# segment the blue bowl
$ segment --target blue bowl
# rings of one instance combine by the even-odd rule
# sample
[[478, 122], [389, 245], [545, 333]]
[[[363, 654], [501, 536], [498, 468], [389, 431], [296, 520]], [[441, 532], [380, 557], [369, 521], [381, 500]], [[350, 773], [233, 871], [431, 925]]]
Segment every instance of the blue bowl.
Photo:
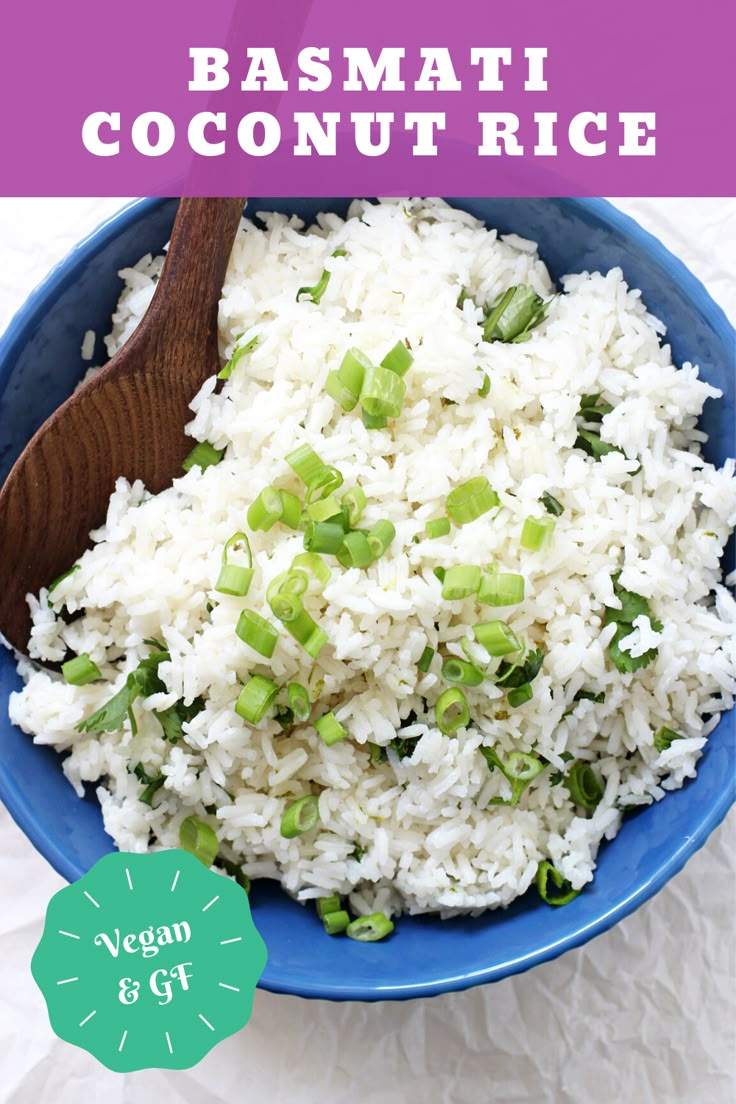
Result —
[[[259, 985], [268, 990], [318, 998], [374, 1000], [425, 996], [500, 979], [550, 959], [610, 928], [656, 893], [704, 843], [736, 798], [734, 712], [723, 716], [699, 764], [698, 778], [661, 802], [627, 818], [617, 838], [602, 849], [594, 883], [567, 907], [551, 910], [532, 893], [506, 910], [444, 922], [428, 917], [402, 919], [390, 941], [376, 945], [326, 938], [313, 909], [298, 906], [272, 883], [257, 883], [252, 890], [253, 915], [268, 947], [268, 964]], [[718, 464], [734, 453], [734, 330], [694, 276], [653, 237], [601, 199], [464, 199], [452, 201], [491, 225], [537, 240], [554, 279], [567, 272], [621, 266], [629, 283], [642, 289], [648, 307], [666, 322], [676, 361], [692, 359], [700, 364], [704, 378], [724, 390], [724, 400], [708, 403], [702, 423], [710, 438], [705, 455]], [[105, 333], [121, 287], [115, 272], [147, 252], [160, 250], [168, 239], [176, 210], [176, 200], [137, 200], [99, 228], [54, 269], [13, 320], [0, 343], [0, 481], [40, 423], [69, 395], [84, 370], [79, 351], [85, 329]], [[64, 878], [75, 880], [112, 847], [94, 796], [80, 801], [63, 775], [58, 754], [35, 744], [7, 720], [6, 696], [21, 685], [10, 654], [0, 648], [0, 797], [29, 839]], [[248, 209], [295, 212], [308, 221], [321, 209], [345, 212], [348, 201], [337, 198], [285, 200], [253, 199]]]

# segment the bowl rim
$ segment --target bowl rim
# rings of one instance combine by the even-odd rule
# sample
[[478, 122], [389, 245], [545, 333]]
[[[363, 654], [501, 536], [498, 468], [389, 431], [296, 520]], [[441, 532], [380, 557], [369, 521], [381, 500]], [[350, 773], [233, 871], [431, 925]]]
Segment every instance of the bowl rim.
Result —
[[[462, 990], [516, 975], [580, 946], [619, 923], [657, 893], [703, 845], [736, 801], [736, 777], [731, 778], [714, 803], [700, 812], [697, 822], [657, 871], [622, 900], [580, 928], [554, 941], [541, 940], [541, 945], [502, 964], [424, 982], [377, 987], [368, 992], [349, 984], [314, 981], [307, 986], [270, 976], [268, 966], [257, 987], [273, 992], [317, 999], [348, 1000], [375, 1000], [415, 998]], [[6, 364], [12, 360], [16, 345], [25, 343], [25, 331], [45, 309], [46, 300], [66, 278], [69, 267], [84, 261], [151, 210], [170, 201], [169, 197], [148, 197], [131, 200], [93, 229], [60, 259], [15, 312], [0, 337], [0, 384], [4, 380]], [[653, 234], [607, 200], [596, 197], [555, 197], [557, 201], [577, 207], [628, 239], [652, 258], [698, 307], [708, 326], [732, 345], [736, 343], [736, 332], [721, 307], [716, 303], [700, 279]], [[0, 800], [33, 846], [68, 883], [81, 875], [57, 843], [37, 828], [32, 808], [17, 795], [0, 769]]]

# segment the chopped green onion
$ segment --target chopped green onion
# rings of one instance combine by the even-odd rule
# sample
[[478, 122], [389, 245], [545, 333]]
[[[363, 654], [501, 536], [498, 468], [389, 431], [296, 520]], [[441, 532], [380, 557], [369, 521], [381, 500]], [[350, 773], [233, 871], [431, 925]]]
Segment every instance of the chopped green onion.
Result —
[[471, 663], [456, 657], [449, 657], [442, 662], [442, 676], [449, 682], [470, 686], [476, 686], [481, 684], [484, 678], [484, 674], [478, 667]]
[[290, 635], [300, 643], [310, 657], [316, 659], [322, 649], [327, 642], [327, 635], [302, 607], [295, 617], [284, 623]]
[[[217, 592], [240, 597], [245, 596], [248, 592], [254, 573], [252, 565], [252, 555], [250, 545], [246, 534], [242, 532], [235, 532], [224, 545], [222, 556], [222, 567], [215, 586]], [[228, 559], [230, 551], [240, 544], [244, 546], [247, 557], [247, 567], [229, 564]]]
[[367, 541], [374, 559], [380, 558], [390, 546], [396, 535], [396, 529], [392, 522], [386, 519], [381, 519], [372, 527], [367, 536]]
[[360, 350], [354, 347], [346, 352], [338, 369], [329, 372], [325, 385], [325, 391], [347, 412], [352, 411], [360, 398], [365, 373], [371, 366], [371, 360]]
[[198, 466], [203, 471], [209, 467], [218, 464], [222, 459], [226, 449], [217, 449], [210, 443], [206, 441], [197, 444], [182, 462], [182, 467], [185, 472], [190, 471], [193, 467]]
[[257, 334], [244, 345], [240, 346], [236, 343], [234, 351], [230, 359], [219, 372], [217, 378], [225, 380], [230, 378], [233, 371], [237, 366], [241, 358], [255, 347], [259, 339]]
[[333, 895], [317, 899], [316, 903], [317, 913], [321, 920], [330, 913], [339, 911], [341, 908], [341, 900], [338, 894], [331, 894]]
[[496, 657], [502, 656], [521, 650], [521, 644], [513, 631], [504, 621], [495, 620], [474, 625], [473, 630], [475, 637], [483, 646], [490, 655]]
[[301, 503], [298, 497], [291, 492], [283, 489], [278, 489], [282, 504], [282, 514], [280, 518], [281, 523], [292, 529], [298, 529], [302, 510]]
[[89, 653], [83, 653], [65, 662], [62, 666], [62, 673], [67, 683], [76, 686], [83, 686], [95, 681], [101, 677], [101, 673], [97, 665], [90, 658]]
[[661, 726], [654, 735], [653, 743], [656, 750], [661, 753], [669, 748], [674, 740], [685, 738], [681, 734], [665, 726]]
[[318, 553], [336, 554], [342, 546], [345, 534], [341, 525], [331, 520], [317, 522], [310, 520], [307, 524], [304, 535], [304, 547], [307, 552]]
[[577, 759], [569, 766], [565, 779], [565, 784], [572, 800], [575, 804], [590, 810], [595, 809], [603, 797], [604, 789], [589, 763]]
[[478, 565], [457, 565], [446, 569], [442, 584], [442, 598], [446, 600], [461, 600], [477, 593], [480, 584], [481, 570]]
[[426, 522], [425, 528], [425, 532], [427, 539], [435, 539], [449, 534], [451, 527], [449, 519], [445, 517], [433, 519]]
[[292, 839], [315, 827], [319, 819], [318, 798], [310, 794], [295, 801], [286, 808], [281, 818], [280, 833], [283, 838]]
[[298, 683], [290, 683], [287, 690], [289, 708], [291, 709], [295, 720], [303, 722], [309, 718], [311, 711], [311, 703], [309, 697], [308, 692], [304, 686]]
[[507, 695], [508, 704], [515, 708], [520, 706], [532, 699], [533, 695], [532, 686], [528, 683], [524, 683], [520, 687], [510, 690]]
[[326, 497], [318, 500], [307, 506], [306, 511], [308, 518], [315, 522], [325, 521], [341, 514], [341, 507], [334, 495], [329, 495]]
[[315, 726], [325, 745], [330, 746], [342, 740], [348, 735], [348, 731], [336, 718], [334, 712], [330, 711], [321, 717], [315, 722]]
[[235, 712], [248, 723], [257, 724], [261, 721], [272, 704], [278, 692], [278, 687], [275, 683], [261, 675], [253, 675], [242, 689], [235, 707]]
[[81, 564], [75, 563], [67, 570], [54, 579], [47, 589], [47, 594], [50, 596], [53, 591], [68, 577], [77, 571], [81, 569]]
[[272, 486], [268, 486], [260, 492], [247, 511], [247, 521], [250, 528], [255, 531], [269, 531], [277, 521], [281, 520], [284, 510], [284, 504], [280, 492]]
[[549, 492], [545, 491], [542, 495], [539, 500], [544, 506], [548, 513], [556, 517], [561, 516], [564, 511], [563, 505]]
[[354, 528], [360, 520], [367, 504], [367, 499], [365, 494], [361, 487], [357, 486], [346, 491], [342, 497], [342, 502], [348, 509], [348, 521], [349, 527]]
[[491, 387], [491, 383], [490, 378], [487, 373], [479, 368], [478, 370], [482, 371], [483, 379], [482, 385], [478, 389], [477, 393], [479, 397], [484, 398], [489, 394]]
[[531, 515], [525, 519], [521, 536], [521, 546], [530, 551], [543, 551], [551, 542], [556, 522], [554, 517], [549, 516], [541, 518], [536, 518]]
[[139, 796], [139, 801], [153, 808], [153, 798], [155, 794], [163, 785], [165, 781], [165, 776], [161, 772], [157, 777], [148, 779], [147, 784]]
[[370, 758], [371, 764], [376, 765], [385, 760], [386, 757], [385, 752], [385, 748], [380, 745], [373, 743], [367, 743], [367, 746], [370, 750]]
[[346, 934], [352, 939], [363, 942], [370, 942], [382, 940], [394, 930], [394, 924], [381, 911], [366, 916], [360, 917], [350, 923], [346, 930]]
[[376, 417], [390, 417], [394, 418], [400, 415], [405, 397], [406, 387], [403, 377], [384, 367], [371, 365], [366, 371], [361, 394], [361, 403], [364, 411], [369, 415]]
[[228, 859], [220, 857], [218, 864], [229, 876], [233, 877], [248, 895], [250, 893], [251, 883], [250, 879], [239, 864]]
[[384, 357], [381, 361], [381, 366], [393, 372], [402, 378], [411, 366], [414, 360], [413, 356], [403, 341], [399, 341]]
[[302, 482], [308, 487], [323, 480], [328, 466], [308, 443], [305, 443], [285, 456], [286, 461]]
[[443, 583], [446, 576], [446, 569], [442, 567], [437, 567], [433, 569], [433, 573], [440, 583]]
[[436, 651], [432, 647], [426, 646], [423, 651], [421, 656], [417, 664], [417, 667], [420, 672], [425, 673], [428, 671]]
[[[318, 305], [328, 285], [331, 276], [331, 272], [325, 268], [317, 284], [311, 287], [302, 287], [298, 289], [296, 296], [296, 302], [299, 302], [302, 295], [308, 295], [313, 303]], [[331, 255], [333, 258], [347, 255], [345, 249], [337, 249]]]
[[368, 414], [364, 409], [362, 412], [362, 420], [366, 429], [381, 429], [387, 427], [387, 418], [384, 416], [376, 416]]
[[219, 845], [217, 837], [211, 826], [195, 816], [189, 816], [181, 822], [179, 833], [179, 843], [181, 848], [191, 854], [207, 867], [211, 867], [217, 856]]
[[457, 687], [451, 687], [443, 692], [439, 697], [435, 705], [435, 717], [437, 725], [441, 732], [446, 735], [453, 735], [461, 728], [466, 726], [470, 720], [470, 712], [464, 693]]
[[485, 341], [519, 342], [528, 340], [531, 335], [530, 331], [544, 319], [548, 305], [528, 285], [518, 285], [511, 287], [492, 304], [490, 313], [484, 324], [483, 335]]
[[[581, 891], [573, 889], [571, 884], [549, 861], [543, 861], [539, 865], [536, 877], [536, 884], [540, 896], [545, 903], [554, 906], [564, 906], [578, 896]], [[551, 889], [550, 882], [554, 885], [556, 892]]]
[[346, 931], [350, 923], [350, 917], [348, 912], [344, 910], [337, 910], [326, 914], [322, 918], [322, 922], [325, 930], [328, 935], [335, 935]]
[[278, 640], [278, 632], [270, 623], [258, 614], [245, 608], [240, 614], [235, 631], [237, 636], [255, 651], [267, 658], [271, 658]]
[[332, 573], [328, 565], [324, 563], [320, 556], [312, 552], [303, 552], [294, 557], [292, 564], [292, 569], [300, 569], [311, 573], [319, 582], [324, 583], [329, 582]]
[[463, 525], [473, 521], [495, 507], [499, 505], [499, 497], [491, 487], [486, 477], [478, 476], [453, 489], [448, 496], [446, 504], [448, 513], [453, 521], [458, 525]]
[[479, 750], [485, 759], [491, 772], [497, 766], [511, 785], [511, 798], [507, 800], [499, 797], [493, 798], [489, 801], [489, 805], [500, 805], [517, 806], [523, 793], [531, 781], [535, 778], [545, 769], [546, 760], [542, 760], [530, 754], [518, 752], [511, 753], [505, 764], [493, 748], [481, 746]]
[[287, 625], [295, 620], [303, 610], [303, 605], [299, 596], [290, 592], [286, 589], [277, 589], [272, 593], [267, 593], [267, 599], [274, 616], [283, 623]]
[[341, 563], [348, 567], [363, 569], [371, 565], [374, 558], [369, 539], [366, 535], [358, 531], [352, 531], [345, 534], [339, 557]]
[[479, 603], [495, 606], [508, 606], [518, 604], [524, 599], [525, 591], [525, 580], [521, 574], [493, 572], [482, 576], [477, 597]]

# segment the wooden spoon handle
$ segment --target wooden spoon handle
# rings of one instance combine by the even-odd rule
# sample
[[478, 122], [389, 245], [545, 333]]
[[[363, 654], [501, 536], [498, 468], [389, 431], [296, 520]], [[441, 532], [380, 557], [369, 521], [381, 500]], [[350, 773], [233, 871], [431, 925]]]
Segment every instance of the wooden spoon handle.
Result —
[[[181, 198], [165, 264], [153, 299], [140, 328], [142, 341], [152, 337], [158, 349], [165, 350], [168, 359], [176, 349], [204, 348], [217, 337], [217, 308], [235, 233], [243, 214], [246, 198]], [[195, 373], [200, 367], [193, 365]]]

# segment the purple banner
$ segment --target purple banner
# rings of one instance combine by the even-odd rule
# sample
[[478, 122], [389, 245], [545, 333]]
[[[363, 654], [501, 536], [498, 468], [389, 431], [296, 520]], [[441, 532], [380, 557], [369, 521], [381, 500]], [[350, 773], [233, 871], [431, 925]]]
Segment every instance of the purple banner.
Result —
[[342, 195], [405, 194], [698, 196], [732, 194], [736, 171], [731, 73], [736, 7], [721, 0], [702, 0], [688, 10], [668, 0], [620, 0], [604, 5], [585, 0], [526, 0], [522, 2], [374, 0], [364, 6], [339, 0], [129, 0], [123, 5], [100, 4], [100, 0], [30, 1], [6, 14], [0, 53], [0, 137], [4, 159], [0, 187], [3, 195]]

